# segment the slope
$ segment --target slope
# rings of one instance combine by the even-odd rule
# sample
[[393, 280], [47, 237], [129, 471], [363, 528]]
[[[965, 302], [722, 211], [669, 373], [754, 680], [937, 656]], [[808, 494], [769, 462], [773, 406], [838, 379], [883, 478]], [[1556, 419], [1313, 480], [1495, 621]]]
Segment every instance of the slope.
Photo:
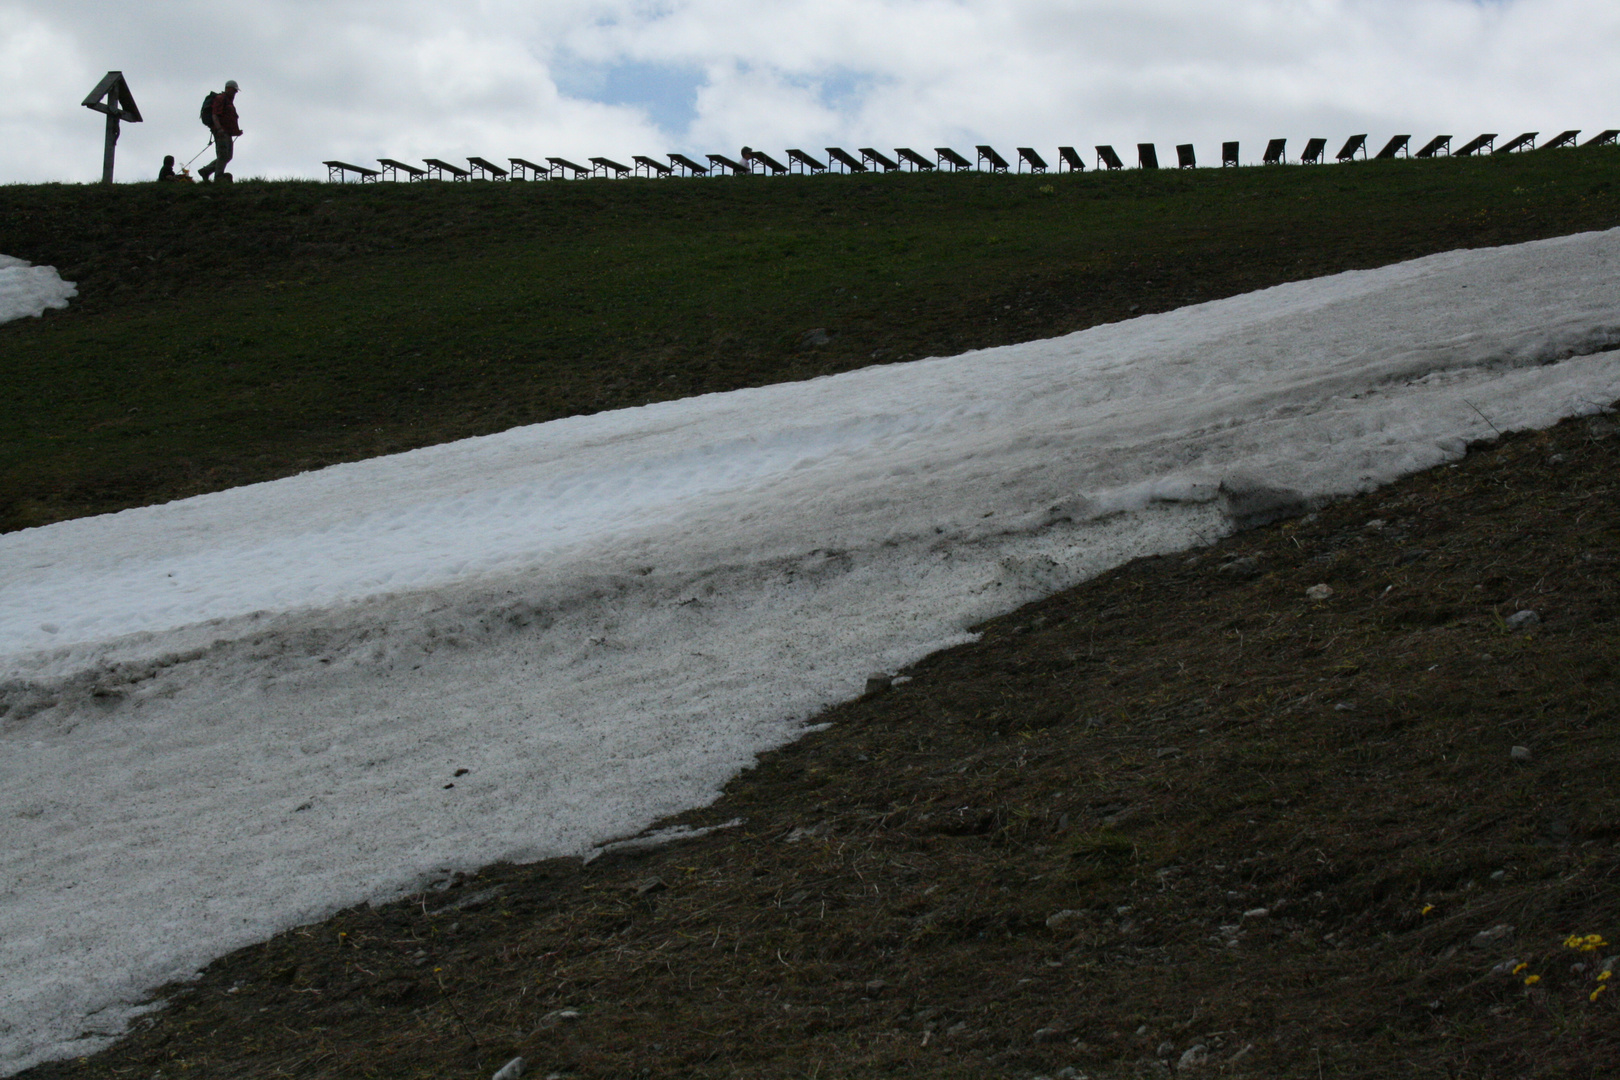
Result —
[[1464, 247], [1503, 244], [1620, 225], [1619, 150], [1602, 150], [1334, 167], [1018, 177], [969, 175], [450, 185], [240, 184], [226, 191], [162, 185], [0, 187], [0, 252], [59, 269], [81, 292], [69, 310], [0, 327], [0, 369], [11, 392], [0, 401], [0, 530], [176, 498], [549, 419], [1039, 338], [1274, 285]]

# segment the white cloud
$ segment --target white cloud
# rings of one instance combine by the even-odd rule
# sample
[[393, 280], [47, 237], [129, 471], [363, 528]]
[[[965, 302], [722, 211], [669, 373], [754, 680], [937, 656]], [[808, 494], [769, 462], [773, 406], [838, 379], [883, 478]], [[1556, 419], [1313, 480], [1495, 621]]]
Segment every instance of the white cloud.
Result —
[[1221, 139], [1340, 137], [1355, 132], [1469, 135], [1612, 125], [1620, 71], [1608, 54], [1620, 34], [1620, 7], [1607, 0], [1167, 0], [471, 0], [435, 3], [424, 0], [271, 0], [232, 9], [190, 1], [133, 6], [98, 0], [0, 0], [1, 180], [92, 179], [99, 172], [99, 119], [77, 105], [104, 69], [124, 69], [149, 121], [129, 129], [120, 145], [121, 177], [145, 176], [166, 151], [186, 158], [207, 139], [194, 114], [203, 93], [232, 76], [243, 84], [237, 174], [319, 175], [322, 158], [586, 155], [800, 145], [1038, 145], [1194, 141], [1207, 161]]

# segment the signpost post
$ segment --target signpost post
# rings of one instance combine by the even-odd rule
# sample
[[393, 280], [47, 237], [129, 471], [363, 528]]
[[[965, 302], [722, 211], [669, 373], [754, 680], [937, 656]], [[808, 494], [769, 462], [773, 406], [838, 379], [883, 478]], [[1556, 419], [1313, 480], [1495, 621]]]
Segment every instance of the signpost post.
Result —
[[102, 183], [111, 185], [113, 181], [115, 150], [120, 130], [120, 121], [139, 123], [143, 119], [121, 71], [109, 71], [82, 103], [86, 107], [106, 114], [104, 161]]

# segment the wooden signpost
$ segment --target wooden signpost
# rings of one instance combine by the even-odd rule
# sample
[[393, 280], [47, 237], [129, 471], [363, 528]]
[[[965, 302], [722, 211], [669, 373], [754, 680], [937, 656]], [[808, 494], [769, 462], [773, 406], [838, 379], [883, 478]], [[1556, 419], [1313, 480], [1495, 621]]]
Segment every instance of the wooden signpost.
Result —
[[82, 103], [85, 107], [107, 114], [102, 183], [110, 185], [113, 181], [115, 149], [119, 134], [120, 121], [139, 123], [143, 119], [121, 71], [109, 71]]

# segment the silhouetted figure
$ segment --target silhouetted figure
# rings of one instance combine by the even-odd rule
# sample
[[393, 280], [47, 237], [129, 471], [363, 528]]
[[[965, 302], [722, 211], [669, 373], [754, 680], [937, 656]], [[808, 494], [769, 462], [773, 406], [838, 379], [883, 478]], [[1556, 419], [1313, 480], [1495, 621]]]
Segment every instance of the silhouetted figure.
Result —
[[175, 159], [173, 155], [166, 155], [157, 178], [160, 181], [173, 181], [176, 177], [174, 166]]
[[217, 152], [216, 159], [198, 171], [203, 180], [228, 181], [232, 178], [224, 169], [233, 157], [233, 139], [243, 134], [239, 126], [239, 118], [233, 103], [239, 88], [236, 80], [228, 80], [222, 92], [212, 95], [211, 113], [215, 144]]

